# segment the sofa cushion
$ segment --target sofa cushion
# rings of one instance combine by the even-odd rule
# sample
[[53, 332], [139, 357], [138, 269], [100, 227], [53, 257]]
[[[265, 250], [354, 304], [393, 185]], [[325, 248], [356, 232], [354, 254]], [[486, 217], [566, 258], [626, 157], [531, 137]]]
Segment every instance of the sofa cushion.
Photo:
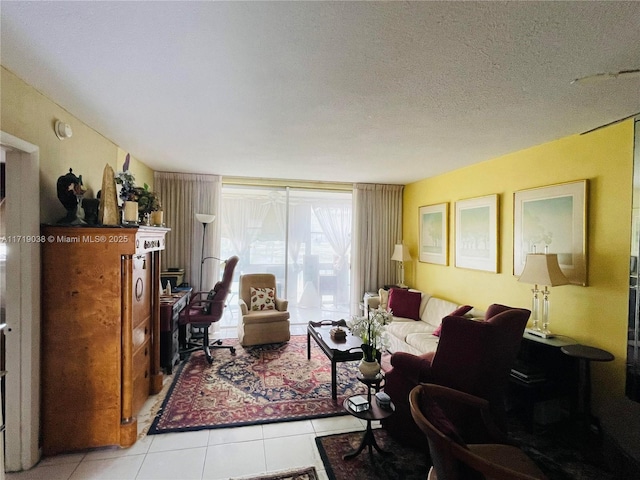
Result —
[[434, 352], [437, 348], [439, 337], [435, 336], [430, 333], [411, 333], [406, 336], [405, 341], [407, 344], [421, 352]]
[[392, 312], [394, 316], [409, 318], [415, 320], [420, 320], [420, 313], [421, 293], [397, 288], [392, 288], [389, 293], [388, 310]]
[[[473, 309], [473, 307], [468, 305], [462, 305], [448, 315], [451, 316], [463, 316], [467, 313]], [[442, 324], [441, 324], [433, 331], [433, 335], [438, 336], [440, 335]]]
[[410, 319], [399, 317], [395, 317], [391, 324], [387, 325], [385, 328], [387, 335], [397, 337], [405, 342], [408, 335], [416, 333], [427, 334], [431, 337], [434, 328], [424, 322], [417, 322]]
[[421, 321], [428, 323], [432, 328], [431, 332], [438, 326], [439, 326], [443, 318], [448, 315], [454, 310], [458, 308], [459, 304], [435, 297], [430, 297], [425, 308], [424, 312], [421, 317]]

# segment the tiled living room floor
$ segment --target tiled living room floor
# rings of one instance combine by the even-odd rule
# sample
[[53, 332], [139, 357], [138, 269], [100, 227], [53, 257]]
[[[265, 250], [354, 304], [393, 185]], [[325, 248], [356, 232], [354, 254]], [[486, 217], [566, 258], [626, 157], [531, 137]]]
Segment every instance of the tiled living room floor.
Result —
[[[150, 397], [138, 416], [139, 427], [139, 438], [135, 445], [127, 449], [106, 448], [84, 453], [53, 456], [42, 459], [37, 466], [28, 471], [7, 474], [7, 480], [155, 480], [226, 479], [312, 465], [316, 467], [321, 479], [327, 479], [322, 461], [315, 443], [315, 436], [363, 430], [367, 423], [348, 415], [338, 417], [261, 425], [146, 436], [146, 432], [172, 381], [173, 376], [166, 376], [163, 391], [159, 394]], [[292, 325], [291, 332], [294, 336], [306, 334], [306, 324]], [[223, 327], [217, 336], [235, 338], [235, 328]]]
[[[161, 480], [165, 479], [178, 480], [218, 480], [314, 465], [321, 479], [327, 479], [322, 461], [315, 443], [315, 436], [363, 430], [367, 423], [349, 415], [337, 417], [271, 424], [154, 435], [145, 434], [172, 381], [173, 376], [166, 376], [162, 393], [150, 397], [138, 416], [139, 434], [137, 443], [128, 449], [107, 448], [83, 453], [61, 455], [43, 458], [37, 466], [28, 471], [7, 474], [7, 480]], [[301, 328], [297, 328], [291, 332], [299, 335]]]
[[343, 416], [314, 420], [191, 432], [145, 436], [129, 449], [106, 449], [80, 454], [62, 455], [43, 459], [35, 468], [24, 472], [7, 474], [7, 480], [37, 479], [42, 480], [90, 480], [98, 479], [121, 480], [202, 479], [213, 480], [252, 475], [304, 466], [314, 465], [321, 479], [328, 479], [314, 440], [316, 436], [365, 429], [360, 420], [350, 416]]

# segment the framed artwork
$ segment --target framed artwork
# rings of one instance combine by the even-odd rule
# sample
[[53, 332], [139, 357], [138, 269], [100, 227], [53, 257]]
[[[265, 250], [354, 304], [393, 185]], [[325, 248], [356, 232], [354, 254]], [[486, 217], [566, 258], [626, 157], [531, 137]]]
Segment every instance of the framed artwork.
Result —
[[498, 273], [498, 195], [494, 194], [481, 197], [458, 201], [455, 205], [455, 237], [456, 241], [455, 250], [455, 267], [479, 270]]
[[438, 205], [424, 206], [419, 208], [419, 261], [422, 262], [444, 265], [448, 265], [448, 203], [436, 204]]
[[587, 213], [588, 183], [586, 179], [574, 182], [560, 184], [514, 192], [514, 275], [520, 275], [524, 267], [527, 253], [556, 253], [561, 269], [571, 284], [587, 286]]

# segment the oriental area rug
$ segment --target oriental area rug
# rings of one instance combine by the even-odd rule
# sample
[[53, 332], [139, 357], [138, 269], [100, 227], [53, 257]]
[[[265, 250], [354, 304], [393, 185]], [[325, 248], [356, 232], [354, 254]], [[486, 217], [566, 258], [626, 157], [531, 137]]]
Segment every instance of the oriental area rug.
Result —
[[314, 467], [307, 467], [305, 468], [274, 473], [258, 476], [248, 477], [232, 478], [229, 480], [318, 480], [319, 478], [317, 473]]
[[[338, 401], [331, 400], [331, 365], [329, 359], [312, 340], [311, 359], [307, 361], [307, 345], [306, 336], [291, 336], [290, 342], [245, 348], [238, 346], [235, 355], [231, 355], [228, 350], [213, 350], [213, 363], [209, 365], [202, 351], [195, 352], [179, 368], [167, 395], [147, 434], [155, 434], [299, 420], [347, 414], [341, 406], [345, 397], [365, 393], [365, 386], [356, 379], [357, 362], [337, 363]], [[236, 345], [238, 339], [225, 339], [224, 343]]]
[[422, 452], [403, 446], [391, 437], [383, 429], [375, 429], [374, 434], [378, 445], [384, 450], [391, 453], [383, 456], [373, 449], [373, 454], [369, 454], [367, 448], [353, 459], [344, 460], [343, 455], [357, 449], [362, 439], [364, 432], [356, 432], [316, 437], [316, 443], [325, 467], [327, 475], [330, 480], [352, 480], [356, 479], [381, 480], [425, 480], [431, 465], [430, 460], [426, 452]]

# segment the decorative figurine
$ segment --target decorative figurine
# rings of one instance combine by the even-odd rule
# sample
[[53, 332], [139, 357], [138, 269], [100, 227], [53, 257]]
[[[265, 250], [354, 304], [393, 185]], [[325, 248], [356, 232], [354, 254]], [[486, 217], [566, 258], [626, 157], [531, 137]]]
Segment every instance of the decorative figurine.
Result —
[[86, 191], [82, 187], [82, 178], [74, 175], [71, 168], [67, 174], [59, 177], [57, 181], [57, 194], [58, 198], [67, 211], [67, 215], [58, 221], [59, 224], [70, 224], [77, 225], [86, 223], [83, 219], [78, 217], [78, 206], [81, 199]]
[[101, 224], [114, 226], [120, 224], [120, 216], [118, 208], [118, 203], [113, 168], [108, 164], [104, 167], [103, 175], [99, 209], [99, 220]]

